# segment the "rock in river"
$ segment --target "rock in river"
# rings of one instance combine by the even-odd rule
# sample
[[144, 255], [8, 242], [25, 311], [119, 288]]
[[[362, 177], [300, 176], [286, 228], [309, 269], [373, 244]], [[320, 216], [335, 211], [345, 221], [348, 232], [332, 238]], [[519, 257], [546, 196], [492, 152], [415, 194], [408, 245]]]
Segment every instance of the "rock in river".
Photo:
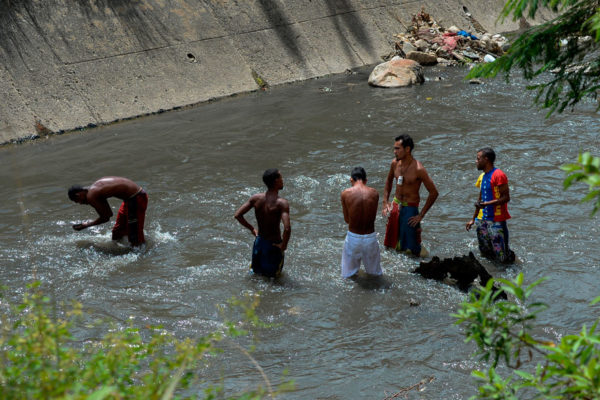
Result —
[[370, 85], [382, 87], [402, 87], [423, 83], [424, 79], [422, 68], [416, 61], [395, 57], [391, 60], [383, 63], [376, 66], [370, 75], [368, 81]]

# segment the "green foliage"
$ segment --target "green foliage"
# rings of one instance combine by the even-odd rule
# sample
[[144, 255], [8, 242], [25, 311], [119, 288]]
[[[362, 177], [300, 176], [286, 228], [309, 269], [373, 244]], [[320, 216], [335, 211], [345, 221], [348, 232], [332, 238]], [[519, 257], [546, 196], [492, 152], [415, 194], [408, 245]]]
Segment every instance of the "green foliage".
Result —
[[534, 341], [529, 334], [531, 327], [530, 323], [535, 319], [537, 314], [545, 309], [545, 305], [538, 303], [529, 304], [526, 308], [515, 302], [500, 301], [498, 296], [503, 292], [511, 294], [521, 303], [525, 303], [531, 294], [533, 288], [539, 284], [542, 280], [537, 281], [526, 288], [522, 289], [523, 277], [521, 273], [515, 282], [502, 279], [496, 280], [502, 285], [500, 290], [494, 292], [492, 288], [493, 282], [488, 281], [485, 291], [472, 293], [470, 297], [470, 302], [463, 303], [460, 311], [454, 316], [458, 319], [457, 323], [462, 323], [468, 321], [477, 321], [477, 324], [469, 324], [467, 328], [467, 341], [473, 341], [478, 345], [483, 360], [487, 361], [492, 358], [492, 366], [496, 367], [500, 358], [504, 359], [508, 365], [513, 360], [517, 363], [514, 368], [521, 364], [521, 356], [524, 348]]
[[[478, 345], [479, 354], [483, 360], [492, 360], [487, 371], [474, 371], [473, 375], [480, 383], [478, 393], [474, 398], [485, 399], [600, 399], [600, 335], [596, 331], [598, 320], [588, 330], [585, 325], [578, 334], [563, 336], [559, 343], [536, 338], [533, 334], [535, 320], [538, 314], [546, 309], [546, 305], [530, 300], [533, 290], [542, 280], [525, 287], [522, 273], [513, 281], [499, 279], [500, 289], [510, 295], [514, 300], [500, 300], [498, 291], [494, 292], [492, 279], [488, 282], [487, 286], [471, 294], [469, 301], [462, 303], [461, 308], [455, 315], [457, 322], [466, 326], [466, 341], [473, 341]], [[502, 376], [497, 368], [500, 361], [504, 361], [507, 376]], [[532, 365], [534, 358], [539, 359], [536, 365]]]
[[540, 76], [539, 82], [527, 87], [537, 91], [536, 104], [549, 109], [548, 116], [555, 111], [561, 112], [568, 107], [572, 108], [585, 97], [597, 98], [597, 92], [600, 87], [600, 56], [597, 52], [600, 48], [600, 17], [597, 0], [563, 1], [511, 0], [506, 3], [502, 14], [503, 18], [513, 14], [514, 19], [519, 19], [528, 8], [528, 17], [534, 17], [540, 5], [560, 13], [557, 17], [543, 24], [531, 27], [517, 38], [506, 53], [494, 62], [478, 65], [468, 74], [467, 78], [482, 77], [493, 77], [503, 71], [508, 82], [510, 71], [514, 68], [521, 69], [526, 80], [532, 80]]
[[[227, 337], [223, 333], [215, 332], [198, 339], [178, 339], [160, 327], [150, 327], [143, 331], [131, 326], [125, 328], [113, 327], [102, 339], [78, 343], [71, 333], [74, 323], [82, 314], [81, 305], [75, 304], [66, 312], [60, 312], [42, 292], [37, 283], [29, 287], [21, 303], [15, 306], [0, 301], [0, 399], [90, 399], [94, 400], [113, 399], [167, 399], [224, 398], [222, 387], [213, 387], [200, 391], [199, 385], [207, 386], [200, 372], [207, 364], [207, 357], [218, 353], [217, 343]], [[283, 390], [290, 390], [292, 384], [287, 382], [274, 392], [269, 384], [268, 390], [259, 387], [254, 391], [241, 394], [237, 399], [261, 399], [268, 393], [271, 398]], [[254, 310], [259, 302], [256, 298], [251, 305], [240, 302], [235, 303], [245, 307], [245, 314], [253, 316], [252, 324], [256, 325], [257, 321]], [[235, 328], [235, 324], [227, 323], [229, 335], [233, 337], [243, 334], [244, 330]], [[248, 352], [241, 348], [249, 357]]]
[[594, 209], [593, 207], [592, 215], [596, 213], [600, 207], [600, 158], [592, 156], [588, 151], [579, 155], [577, 163], [564, 165], [560, 168], [565, 171], [568, 175], [563, 184], [565, 189], [569, 188], [574, 182], [582, 182], [588, 184], [589, 188], [589, 193], [580, 201], [583, 202], [590, 201], [595, 199]]
[[[538, 26], [534, 26], [522, 33], [511, 46], [506, 54], [491, 63], [478, 65], [464, 79], [479, 77], [493, 77], [502, 72], [508, 82], [510, 78], [510, 71], [515, 68], [521, 69], [526, 80], [537, 82], [527, 87], [538, 92], [534, 101], [537, 105], [549, 110], [547, 116], [555, 112], [561, 113], [568, 107], [572, 108], [584, 98], [598, 99], [600, 88], [600, 2], [596, 0], [507, 0], [500, 17], [502, 20], [512, 14], [514, 21], [526, 15], [532, 19], [541, 7], [549, 9], [557, 15], [554, 19]], [[588, 153], [580, 154], [578, 164], [569, 164], [561, 167], [569, 174], [563, 183], [566, 190], [573, 182], [582, 181], [589, 184], [589, 194], [583, 198], [582, 202], [596, 199], [592, 215], [596, 213], [600, 205], [600, 173], [594, 157]], [[600, 109], [599, 102], [596, 111]]]

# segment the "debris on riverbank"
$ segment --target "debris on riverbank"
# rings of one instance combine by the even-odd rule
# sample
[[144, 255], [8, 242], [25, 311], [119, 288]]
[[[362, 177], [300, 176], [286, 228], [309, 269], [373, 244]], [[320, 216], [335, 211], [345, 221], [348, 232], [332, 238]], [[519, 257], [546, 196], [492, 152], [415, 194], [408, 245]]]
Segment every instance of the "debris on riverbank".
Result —
[[[486, 62], [491, 62], [504, 53], [508, 46], [508, 40], [502, 35], [488, 33], [471, 15], [467, 14], [475, 31], [467, 31], [454, 26], [444, 28], [428, 13], [422, 8], [420, 12], [412, 16], [410, 27], [406, 27], [406, 32], [397, 34], [393, 51], [382, 57], [386, 62], [378, 65], [375, 69], [386, 70], [388, 63], [398, 59], [407, 59], [415, 61], [422, 66], [443, 65], [448, 66]], [[378, 79], [372, 75], [369, 79], [369, 84], [382, 87], [393, 87], [408, 86], [415, 83], [422, 83], [422, 81], [405, 82], [398, 80], [400, 84], [394, 86], [390, 85], [390, 79]]]
[[395, 51], [388, 56], [388, 60], [397, 55], [403, 58], [413, 59], [423, 65], [432, 65], [437, 63], [448, 64], [488, 62], [503, 54], [508, 45], [508, 40], [502, 35], [488, 33], [470, 14], [466, 15], [471, 19], [472, 25], [477, 31], [467, 31], [455, 26], [444, 28], [428, 13], [422, 8], [420, 12], [412, 17], [411, 26], [407, 28], [407, 32], [396, 34]]

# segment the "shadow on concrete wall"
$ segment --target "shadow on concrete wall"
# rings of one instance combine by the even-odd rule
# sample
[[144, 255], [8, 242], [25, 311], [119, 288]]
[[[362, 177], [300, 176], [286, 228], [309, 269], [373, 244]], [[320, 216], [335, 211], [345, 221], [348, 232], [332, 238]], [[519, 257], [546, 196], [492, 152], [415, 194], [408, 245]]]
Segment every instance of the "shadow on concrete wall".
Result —
[[39, 35], [44, 42], [49, 46], [49, 49], [58, 60], [60, 60], [58, 56], [49, 45], [42, 26], [36, 15], [38, 15], [33, 0], [0, 0], [0, 48], [6, 56], [4, 63], [13, 63], [17, 60], [21, 60], [26, 66], [30, 66], [25, 56], [28, 52], [35, 52], [38, 45], [32, 41]]
[[[360, 58], [344, 34], [347, 32], [355, 37], [354, 38], [358, 43], [362, 44], [369, 53], [373, 52], [373, 46], [369, 37], [363, 26], [363, 22], [357, 17], [356, 13], [349, 0], [325, 0], [328, 9], [334, 23], [339, 37], [349, 61], [356, 57]], [[299, 33], [294, 30], [281, 5], [277, 0], [257, 0], [269, 22], [274, 29], [283, 45], [288, 49], [295, 60], [304, 67], [304, 59], [298, 46], [297, 39]], [[342, 30], [344, 26], [347, 30]]]
[[[31, 52], [39, 38], [46, 42], [48, 50], [61, 62], [60, 58], [53, 50], [53, 43], [48, 42], [49, 38], [45, 27], [50, 23], [57, 30], [53, 40], [62, 39], [67, 49], [73, 45], [60, 32], [67, 21], [38, 20], [44, 17], [50, 18], [56, 15], [51, 8], [60, 6], [61, 2], [25, 0], [0, 0], [0, 47], [9, 59], [23, 59], [23, 54]], [[79, 6], [79, 13], [67, 13], [68, 18], [77, 18], [79, 14], [84, 20], [84, 24], [93, 20], [106, 21], [118, 21], [125, 33], [138, 41], [141, 47], [146, 49], [169, 45], [181, 39], [174, 37], [175, 33], [168, 28], [168, 22], [160, 19], [161, 13], [143, 6], [146, 3], [142, 0], [68, 0], [66, 4]], [[345, 36], [349, 34], [354, 36], [354, 40], [363, 45], [367, 51], [372, 52], [372, 44], [362, 24], [349, 0], [325, 0], [328, 9], [334, 23], [346, 53], [350, 60], [357, 55], [351, 44]], [[299, 35], [284, 12], [282, 3], [278, 0], [258, 0], [258, 4], [283, 45], [288, 49], [289, 53], [298, 64], [304, 67], [304, 58], [298, 44]]]
[[360, 57], [353, 48], [348, 39], [344, 36], [344, 32], [341, 24], [345, 25], [348, 32], [352, 35], [357, 42], [365, 46], [366, 51], [370, 53], [374, 51], [372, 43], [363, 26], [363, 22], [358, 17], [349, 0], [325, 0], [330, 13], [330, 15], [337, 15], [333, 19], [338, 34], [341, 42], [343, 43], [344, 50], [349, 60], [351, 60], [355, 57], [361, 58]]
[[273, 28], [281, 42], [289, 51], [291, 55], [294, 59], [302, 68], [306, 67], [305, 64], [304, 59], [298, 46], [297, 39], [299, 35], [292, 27], [292, 25], [283, 11], [277, 0], [258, 0], [258, 2], [269, 23]]
[[[0, 0], [0, 48], [10, 60], [20, 59], [25, 63], [24, 54], [35, 51], [39, 46], [40, 37], [45, 43], [47, 48], [56, 58], [59, 63], [63, 61], [54, 51], [54, 45], [48, 41], [51, 34], [54, 40], [62, 40], [67, 48], [73, 47], [73, 43], [66, 38], [62, 32], [64, 28], [70, 21], [55, 21], [41, 18], [49, 18], [56, 17], [56, 12], [52, 7], [59, 8], [60, 4], [51, 1], [45, 2], [30, 0]], [[68, 0], [69, 7], [78, 7], [79, 14], [71, 12], [67, 18], [76, 18], [80, 15], [85, 19], [81, 24], [89, 24], [92, 20], [105, 21], [116, 20], [126, 34], [138, 41], [143, 49], [154, 48], [171, 44], [174, 38], [166, 23], [159, 18], [161, 14], [146, 7], [141, 7], [143, 1], [137, 0]], [[56, 33], [49, 34], [47, 27], [51, 24]]]
[[[129, 33], [138, 41], [142, 48], [147, 49], [171, 44], [172, 37], [172, 33], [166, 24], [157, 17], [162, 14], [152, 10], [146, 13], [147, 7], [142, 7], [142, 1], [138, 0], [76, 0], [80, 8], [83, 15], [89, 20], [97, 18], [106, 19], [112, 16], [116, 17], [123, 29]], [[95, 5], [92, 7], [92, 1]], [[94, 12], [95, 8], [98, 12]]]

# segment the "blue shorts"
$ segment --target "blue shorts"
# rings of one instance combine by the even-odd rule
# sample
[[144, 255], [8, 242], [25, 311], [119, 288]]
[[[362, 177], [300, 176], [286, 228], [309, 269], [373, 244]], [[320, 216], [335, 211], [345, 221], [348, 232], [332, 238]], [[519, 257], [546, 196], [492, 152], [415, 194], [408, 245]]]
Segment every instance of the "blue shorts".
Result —
[[412, 206], [401, 206], [399, 212], [399, 231], [398, 242], [395, 250], [402, 251], [410, 250], [413, 254], [418, 256], [421, 252], [421, 228], [420, 224], [414, 227], [410, 226], [408, 223], [408, 219], [419, 214], [418, 207]]
[[270, 277], [278, 277], [281, 273], [284, 262], [284, 255], [280, 248], [273, 245], [275, 243], [257, 236], [255, 240], [253, 248], [251, 268], [254, 273]]

